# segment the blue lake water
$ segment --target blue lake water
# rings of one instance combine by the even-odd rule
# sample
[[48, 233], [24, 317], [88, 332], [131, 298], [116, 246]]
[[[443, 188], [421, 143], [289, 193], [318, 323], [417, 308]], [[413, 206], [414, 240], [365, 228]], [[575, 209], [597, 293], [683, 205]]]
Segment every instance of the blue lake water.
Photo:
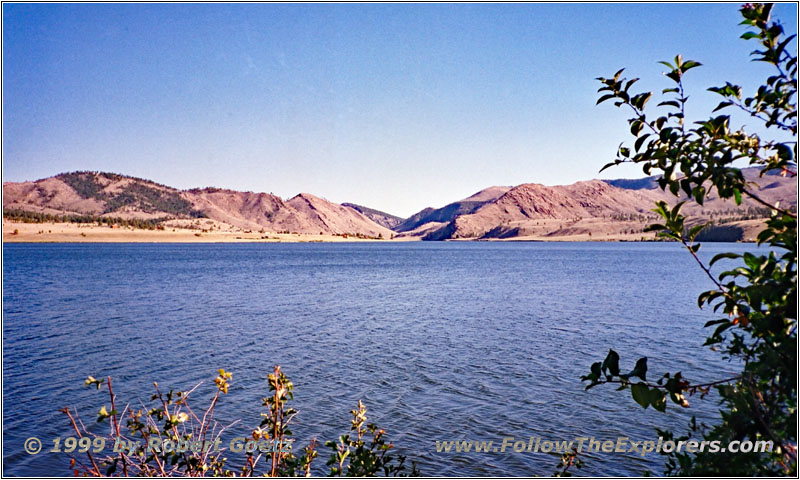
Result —
[[[216, 368], [233, 372], [232, 388], [217, 410], [221, 422], [243, 421], [230, 430], [245, 436], [259, 424], [267, 375], [277, 363], [294, 382], [297, 415], [293, 429], [300, 447], [313, 437], [325, 441], [348, 431], [350, 414], [360, 398], [367, 405], [369, 418], [387, 431], [388, 438], [427, 475], [552, 475], [559, 458], [542, 453], [436, 453], [436, 440], [492, 440], [499, 443], [505, 436], [559, 440], [577, 437], [656, 439], [655, 427], [684, 428], [691, 414], [713, 421], [717, 407], [713, 398], [690, 398], [690, 410], [669, 404], [667, 414], [642, 409], [625, 393], [603, 385], [586, 393], [579, 378], [612, 347], [620, 353], [622, 370], [631, 368], [636, 358], [647, 355], [651, 377], [679, 370], [693, 380], [713, 380], [737, 369], [702, 346], [706, 332], [701, 326], [715, 314], [697, 309], [696, 295], [713, 287], [691, 257], [676, 244], [652, 243], [413, 243], [271, 244], [7, 244], [3, 246], [3, 467], [4, 475], [70, 475], [67, 456], [44, 451], [32, 457], [23, 450], [23, 441], [33, 435], [43, 440], [46, 451], [56, 436], [72, 434], [67, 418], [57, 411], [67, 405], [77, 408], [88, 427], [103, 432], [93, 419], [108, 397], [82, 385], [86, 376], [112, 376], [119, 402], [149, 402], [153, 380], [163, 387], [186, 390], [205, 380], [198, 392], [212, 392]], [[580, 474], [603, 475], [662, 474], [659, 454], [587, 454]], [[717, 252], [755, 250], [753, 245], [705, 244], [699, 254], [707, 260]], [[323, 475], [328, 454], [322, 450], [313, 471]]]

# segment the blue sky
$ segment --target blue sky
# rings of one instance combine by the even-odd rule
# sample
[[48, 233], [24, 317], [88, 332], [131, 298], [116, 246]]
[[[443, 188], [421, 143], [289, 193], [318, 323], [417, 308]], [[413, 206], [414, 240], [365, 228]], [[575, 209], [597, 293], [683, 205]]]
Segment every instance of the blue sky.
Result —
[[[659, 91], [669, 85], [657, 62], [681, 54], [704, 64], [685, 79], [691, 96], [689, 118], [707, 116], [719, 97], [704, 90], [727, 80], [753, 88], [770, 70], [748, 59], [756, 44], [737, 39], [743, 33], [737, 4], [525, 4], [3, 4], [3, 181], [33, 180], [72, 170], [102, 170], [139, 176], [180, 188], [211, 186], [271, 192], [286, 198], [306, 191], [336, 202], [355, 202], [405, 217], [427, 206], [438, 207], [489, 186], [532, 182], [555, 185], [593, 178], [640, 177], [637, 167], [597, 171], [614, 156], [617, 145], [628, 137], [625, 112], [606, 104], [595, 106], [598, 76], [609, 76], [623, 66], [645, 88]], [[797, 10], [794, 4], [779, 4], [774, 12], [789, 33], [797, 32]]]

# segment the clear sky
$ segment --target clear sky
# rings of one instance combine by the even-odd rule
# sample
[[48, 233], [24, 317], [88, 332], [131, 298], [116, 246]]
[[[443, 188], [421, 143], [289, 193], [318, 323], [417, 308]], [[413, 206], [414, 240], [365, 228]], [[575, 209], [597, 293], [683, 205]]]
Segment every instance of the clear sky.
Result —
[[[614, 156], [618, 143], [629, 138], [625, 113], [609, 104], [595, 106], [598, 76], [611, 76], [619, 67], [642, 79], [638, 85], [658, 91], [669, 86], [658, 62], [680, 53], [705, 65], [686, 76], [692, 104], [688, 117], [706, 117], [720, 98], [704, 90], [727, 80], [753, 88], [769, 72], [764, 65], [750, 62], [748, 55], [758, 44], [737, 39], [744, 32], [736, 4], [523, 4], [14, 4], [3, 4], [3, 181], [33, 180], [72, 170], [101, 170], [138, 176], [180, 188], [212, 186], [274, 193], [285, 198], [306, 191], [336, 202], [354, 202], [405, 217], [427, 206], [438, 207], [489, 186], [532, 182], [554, 185], [595, 178], [640, 177], [642, 172], [633, 167], [597, 171]], [[797, 5], [781, 3], [774, 12], [789, 33], [797, 32]]]

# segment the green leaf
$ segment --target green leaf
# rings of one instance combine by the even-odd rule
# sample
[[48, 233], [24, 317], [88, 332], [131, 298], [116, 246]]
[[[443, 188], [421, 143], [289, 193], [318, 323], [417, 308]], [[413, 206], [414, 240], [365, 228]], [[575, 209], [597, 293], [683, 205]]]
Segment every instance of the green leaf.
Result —
[[665, 76], [669, 78], [675, 82], [675, 83], [679, 83], [680, 81], [680, 76], [679, 72], [675, 71], [672, 71], [665, 74]]
[[709, 225], [708, 223], [704, 223], [704, 224], [697, 225], [693, 227], [689, 230], [688, 235], [687, 235], [690, 240], [693, 240], [700, 231], [701, 231]]
[[107, 418], [113, 415], [117, 414], [116, 410], [112, 410], [111, 412], [107, 411], [106, 407], [102, 406], [98, 414], [97, 422], [101, 422]]
[[615, 95], [609, 94], [608, 94], [601, 97], [597, 100], [596, 105], [597, 105], [607, 100], [611, 99], [615, 97]]
[[649, 397], [649, 389], [647, 385], [643, 383], [637, 383], [632, 385], [631, 386], [631, 390], [633, 399], [641, 406], [646, 409], [650, 405]]
[[697, 203], [702, 206], [705, 198], [706, 191], [705, 187], [701, 186], [697, 186], [699, 187], [696, 187], [693, 193], [694, 193], [694, 198]]
[[637, 152], [641, 149], [642, 145], [650, 135], [651, 134], [645, 134], [643, 135], [638, 137], [634, 145], [635, 149]]
[[634, 98], [633, 96], [632, 102], [637, 109], [643, 110], [646, 104], [652, 96], [652, 92], [647, 92], [636, 95]]
[[666, 408], [666, 395], [661, 390], [657, 388], [649, 389], [648, 396], [648, 400], [650, 404], [656, 410], [660, 412], [665, 412]]
[[608, 370], [612, 377], [619, 375], [619, 356], [612, 348], [608, 354], [602, 365], [602, 370]]
[[591, 369], [592, 374], [596, 375], [598, 379], [601, 376], [602, 372], [602, 365], [600, 362], [596, 362], [592, 364]]
[[620, 161], [614, 161], [608, 163], [601, 168], [599, 172], [602, 172], [608, 168], [615, 166], [621, 163]]
[[646, 381], [647, 364], [647, 357], [641, 357], [636, 363], [633, 370], [627, 374], [627, 377], [637, 377], [642, 380]]
[[724, 102], [720, 102], [719, 105], [711, 112], [715, 112], [722, 109], [727, 107], [733, 105], [733, 103], [729, 101], [722, 101]]
[[727, 252], [725, 253], [721, 253], [714, 256], [709, 263], [709, 267], [713, 265], [718, 261], [725, 258], [732, 259], [736, 259], [741, 257], [741, 255], [734, 253]]
[[714, 325], [726, 323], [730, 323], [730, 321], [726, 319], [718, 319], [720, 320], [715, 320], [709, 321], [704, 324], [704, 328], [706, 328]]
[[712, 338], [719, 337], [719, 335], [732, 326], [732, 322], [727, 322], [719, 325], [715, 330], [712, 335]]
[[102, 384], [104, 383], [105, 379], [102, 379], [98, 380], [94, 377], [92, 376], [88, 376], [84, 383], [85, 386], [91, 385], [95, 385], [98, 390], [99, 390]]
[[685, 200], [676, 204], [671, 211], [670, 216], [670, 217], [674, 219], [677, 218], [680, 211], [682, 207], [686, 202]]
[[685, 72], [693, 68], [698, 67], [702, 65], [701, 63], [694, 61], [691, 60], [684, 62], [681, 68], [682, 72]]
[[662, 231], [667, 230], [667, 227], [661, 224], [652, 224], [647, 226], [644, 230], [644, 232], [658, 231]]
[[680, 108], [680, 106], [679, 102], [672, 100], [668, 101], [661, 102], [657, 105], [660, 106], [672, 106], [676, 108]]

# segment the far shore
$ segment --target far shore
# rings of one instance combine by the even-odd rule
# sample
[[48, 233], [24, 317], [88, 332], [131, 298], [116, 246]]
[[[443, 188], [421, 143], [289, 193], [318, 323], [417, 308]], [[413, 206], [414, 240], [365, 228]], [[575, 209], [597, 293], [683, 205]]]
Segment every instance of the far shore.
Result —
[[[136, 229], [131, 227], [111, 227], [92, 224], [64, 223], [24, 223], [3, 220], [3, 243], [265, 243], [374, 242], [379, 243], [421, 241], [420, 237], [403, 236], [399, 234], [394, 238], [377, 239], [371, 238], [361, 238], [351, 235], [313, 234], [261, 232], [245, 230], [214, 230], [204, 231], [195, 229], [167, 227], [163, 230]], [[595, 234], [583, 233], [560, 236], [535, 235], [521, 236], [502, 239], [488, 239], [479, 241], [502, 242], [622, 242], [657, 241], [656, 234], [650, 232], [629, 234], [617, 233]], [[457, 242], [478, 241], [477, 239], [456, 239]], [[744, 241], [753, 241], [750, 237]]]
[[[420, 241], [420, 237], [398, 236], [393, 239], [367, 239], [349, 235], [281, 233], [260, 232], [244, 230], [218, 230], [202, 231], [195, 229], [167, 227], [163, 230], [138, 229], [129, 227], [118, 227], [98, 226], [94, 224], [64, 223], [30, 223], [3, 221], [3, 243], [10, 243], [307, 243], [330, 242], [379, 242], [377, 243]], [[528, 236], [503, 239], [491, 239], [486, 241], [518, 242], [522, 241], [551, 242], [620, 241], [630, 241], [653, 240], [653, 234], [618, 234], [594, 238], [590, 235], [580, 234], [565, 236]], [[475, 241], [475, 239], [460, 239], [455, 241]]]
[[379, 242], [416, 240], [411, 238], [391, 239], [366, 239], [348, 235], [273, 233], [242, 230], [238, 231], [213, 230], [203, 231], [195, 229], [167, 227], [163, 230], [136, 229], [129, 227], [118, 227], [98, 226], [94, 224], [62, 223], [28, 223], [3, 221], [3, 243], [249, 243], [353, 242]]

